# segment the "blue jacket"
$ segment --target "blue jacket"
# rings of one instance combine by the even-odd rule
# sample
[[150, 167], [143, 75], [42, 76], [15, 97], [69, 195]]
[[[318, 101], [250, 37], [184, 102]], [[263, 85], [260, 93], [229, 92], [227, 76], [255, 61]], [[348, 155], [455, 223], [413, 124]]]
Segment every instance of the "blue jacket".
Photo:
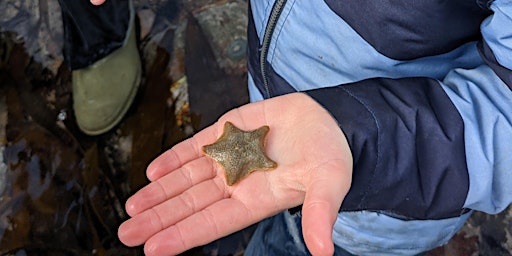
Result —
[[375, 255], [410, 255], [433, 248], [447, 242], [463, 224], [473, 210], [496, 214], [506, 208], [512, 201], [512, 0], [395, 1], [349, 0], [255, 0], [251, 1], [248, 37], [249, 91], [253, 101], [297, 91], [304, 91], [328, 110], [336, 120], [348, 139], [354, 159], [354, 170], [352, 186], [342, 205], [333, 233], [334, 243], [355, 254]]

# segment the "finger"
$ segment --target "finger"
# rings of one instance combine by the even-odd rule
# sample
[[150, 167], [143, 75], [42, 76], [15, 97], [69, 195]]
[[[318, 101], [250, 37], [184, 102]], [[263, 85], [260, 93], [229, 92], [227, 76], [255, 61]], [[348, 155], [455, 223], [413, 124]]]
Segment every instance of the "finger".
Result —
[[166, 229], [152, 237], [146, 242], [144, 250], [146, 255], [175, 255], [183, 252], [191, 248], [206, 244], [217, 239], [249, 226], [257, 221], [243, 203], [231, 198], [221, 201], [186, 219]]
[[163, 203], [141, 213], [126, 221], [119, 227], [118, 236], [123, 243], [129, 246], [135, 246], [143, 243], [156, 233], [200, 211], [209, 205], [222, 199], [228, 196], [224, 188], [223, 182], [220, 178], [206, 181], [195, 186], [179, 195], [168, 200]]
[[222, 116], [217, 122], [195, 134], [194, 136], [184, 141], [177, 144], [169, 150], [163, 153], [148, 166], [146, 173], [149, 180], [153, 181], [180, 167], [190, 161], [203, 155], [202, 146], [211, 144], [218, 139], [223, 132], [225, 122], [228, 121], [232, 122], [238, 127], [245, 130], [251, 130], [256, 129], [266, 124], [265, 118], [264, 103], [259, 102], [257, 103], [247, 104], [241, 107], [233, 109]]
[[177, 144], [162, 154], [151, 162], [146, 170], [146, 174], [149, 180], [153, 181], [179, 168], [187, 163], [204, 155], [202, 150], [202, 146], [213, 143], [222, 131], [215, 125], [204, 129], [192, 137], [184, 141]]
[[90, 0], [90, 2], [94, 5], [100, 5], [104, 3], [106, 1], [104, 0]]
[[158, 179], [172, 171], [179, 168], [184, 165], [188, 162], [201, 156], [202, 154], [200, 147], [192, 137], [182, 142], [177, 144], [173, 147], [162, 154], [151, 162], [148, 166], [146, 172], [147, 177], [150, 181], [154, 181]]
[[211, 179], [215, 177], [216, 173], [212, 160], [206, 157], [202, 157], [194, 161], [190, 162], [177, 170], [166, 175], [144, 187], [127, 200], [126, 205], [126, 210], [129, 216], [133, 217], [133, 216], [157, 205], [168, 199], [176, 196], [193, 186], [208, 179]]
[[349, 170], [344, 171], [340, 164], [333, 163], [324, 165], [320, 168], [315, 170], [311, 182], [307, 189], [302, 211], [303, 215], [302, 222], [304, 239], [308, 248], [313, 255], [332, 255], [334, 252], [334, 247], [332, 239], [332, 233], [335, 220], [343, 199], [348, 191], [350, 184], [350, 174]]

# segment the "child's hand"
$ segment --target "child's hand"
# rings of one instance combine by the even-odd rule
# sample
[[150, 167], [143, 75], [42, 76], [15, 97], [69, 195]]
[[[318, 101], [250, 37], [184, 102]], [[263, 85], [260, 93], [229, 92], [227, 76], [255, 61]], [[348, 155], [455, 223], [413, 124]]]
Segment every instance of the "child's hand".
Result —
[[[152, 182], [132, 196], [126, 203], [127, 212], [132, 217], [120, 226], [118, 234], [122, 242], [131, 247], [145, 243], [145, 254], [150, 255], [173, 255], [220, 238], [282, 211], [302, 204], [304, 238], [309, 249], [315, 255], [333, 254], [332, 229], [340, 206], [350, 186], [352, 170], [352, 158], [348, 144], [336, 122], [325, 109], [307, 95], [300, 92], [242, 106], [223, 115], [217, 123], [199, 132], [193, 137], [178, 144], [154, 160], [147, 169], [147, 176]], [[266, 142], [266, 153], [279, 165], [275, 170], [254, 172], [233, 186], [227, 186], [222, 167], [202, 153], [201, 146], [213, 143], [221, 134], [226, 121], [230, 121], [243, 130], [252, 130], [264, 125], [271, 127]]]

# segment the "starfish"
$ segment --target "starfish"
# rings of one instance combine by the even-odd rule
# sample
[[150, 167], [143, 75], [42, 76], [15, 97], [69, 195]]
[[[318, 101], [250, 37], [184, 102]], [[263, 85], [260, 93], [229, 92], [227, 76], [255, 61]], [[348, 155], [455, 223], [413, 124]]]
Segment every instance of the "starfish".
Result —
[[225, 122], [223, 133], [217, 141], [212, 144], [203, 146], [203, 152], [215, 160], [224, 168], [227, 184], [231, 186], [239, 181], [254, 171], [263, 170], [269, 170], [277, 167], [276, 163], [266, 156], [264, 149], [264, 145], [265, 137], [269, 130], [269, 126], [264, 126], [252, 131], [244, 131], [238, 128], [229, 122]]

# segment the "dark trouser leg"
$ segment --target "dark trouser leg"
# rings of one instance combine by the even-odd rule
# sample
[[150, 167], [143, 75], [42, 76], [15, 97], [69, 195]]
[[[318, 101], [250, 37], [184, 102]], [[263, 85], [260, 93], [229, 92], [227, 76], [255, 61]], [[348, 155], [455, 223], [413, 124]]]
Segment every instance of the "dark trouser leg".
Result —
[[[260, 222], [245, 251], [245, 256], [268, 255], [278, 255], [301, 256], [311, 256], [303, 239], [301, 223], [301, 213], [290, 214], [287, 210], [281, 213]], [[335, 246], [335, 251], [334, 256], [351, 256], [353, 255], [339, 247]]]
[[64, 59], [72, 70], [84, 68], [109, 54], [123, 45], [130, 20], [130, 2], [127, 0], [108, 0], [103, 5], [97, 6], [92, 5], [88, 0], [59, 0], [62, 11], [62, 15], [64, 31], [64, 47], [63, 51]]

